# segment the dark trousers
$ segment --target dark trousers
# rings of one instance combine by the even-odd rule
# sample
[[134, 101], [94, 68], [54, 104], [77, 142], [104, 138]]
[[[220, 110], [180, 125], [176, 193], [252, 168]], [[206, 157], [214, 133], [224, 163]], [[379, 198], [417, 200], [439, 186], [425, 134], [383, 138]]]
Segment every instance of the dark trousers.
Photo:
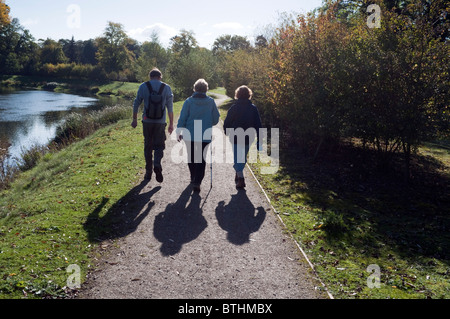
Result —
[[[162, 168], [161, 161], [164, 155], [166, 136], [165, 132], [166, 124], [153, 123], [149, 123], [143, 122], [144, 146], [144, 151], [146, 163], [146, 171], [151, 172], [153, 169], [153, 167]], [[153, 157], [153, 151], [154, 153], [154, 160]]]
[[210, 143], [202, 142], [198, 142], [186, 141], [188, 160], [188, 164], [192, 183], [197, 185], [201, 184], [204, 178], [205, 174], [206, 163], [205, 158], [203, 155], [205, 151]]

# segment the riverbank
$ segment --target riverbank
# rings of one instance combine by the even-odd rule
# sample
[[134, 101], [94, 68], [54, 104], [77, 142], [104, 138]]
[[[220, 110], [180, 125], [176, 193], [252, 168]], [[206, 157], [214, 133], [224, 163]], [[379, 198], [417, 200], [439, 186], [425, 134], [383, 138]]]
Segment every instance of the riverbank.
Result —
[[54, 152], [75, 140], [83, 138], [99, 128], [114, 123], [122, 119], [131, 118], [131, 101], [123, 99], [107, 97], [89, 97], [58, 92], [52, 92], [36, 89], [16, 89], [9, 90], [0, 90], [1, 105], [0, 114], [0, 190], [6, 188], [14, 178], [18, 170], [27, 170], [33, 167], [38, 160], [49, 152]]
[[[0, 298], [46, 298], [64, 297], [67, 283], [67, 267], [73, 263], [82, 267], [81, 279], [93, 268], [93, 263], [104, 248], [99, 240], [106, 233], [112, 231], [113, 221], [99, 225], [94, 222], [115, 206], [136, 184], [142, 176], [145, 162], [142, 149], [143, 141], [142, 131], [138, 129], [133, 130], [130, 126], [131, 117], [100, 129], [91, 135], [56, 152], [51, 152], [40, 158], [35, 167], [19, 174], [8, 189], [0, 192], [0, 278]], [[174, 107], [177, 115], [181, 109], [182, 102], [177, 102]]]
[[53, 78], [34, 76], [7, 75], [2, 75], [0, 78], [0, 87], [5, 89], [10, 88], [35, 89], [47, 90], [56, 92], [76, 94], [95, 96], [113, 96], [128, 99], [133, 99], [141, 83], [124, 82], [114, 81], [98, 81], [78, 79]]
[[[66, 268], [73, 263], [82, 266], [83, 274], [92, 268], [92, 254], [98, 249], [95, 240], [89, 242], [85, 225], [94, 210], [100, 217], [126, 194], [136, 183], [142, 170], [143, 157], [140, 150], [142, 135], [140, 131], [131, 129], [128, 121], [124, 120], [116, 124], [98, 131], [91, 136], [56, 153], [50, 153], [42, 159], [34, 169], [21, 173], [8, 190], [3, 191], [0, 196], [0, 237], [1, 249], [0, 270], [2, 278], [0, 285], [0, 298], [27, 298], [63, 297], [67, 278]], [[108, 226], [98, 228], [92, 226], [91, 235], [95, 230], [99, 235], [108, 230]]]

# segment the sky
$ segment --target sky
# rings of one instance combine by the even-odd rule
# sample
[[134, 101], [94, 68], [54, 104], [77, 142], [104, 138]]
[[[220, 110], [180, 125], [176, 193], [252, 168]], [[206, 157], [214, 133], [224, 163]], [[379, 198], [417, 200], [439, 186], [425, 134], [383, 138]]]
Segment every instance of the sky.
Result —
[[102, 35], [109, 21], [123, 24], [128, 36], [140, 42], [149, 41], [152, 33], [156, 31], [162, 44], [168, 46], [170, 38], [180, 33], [182, 29], [194, 32], [196, 39], [202, 47], [211, 48], [215, 39], [224, 34], [238, 35], [245, 36], [251, 41], [269, 25], [276, 26], [282, 13], [306, 13], [322, 5], [322, 0], [236, 0], [216, 1], [194, 0], [190, 1], [182, 0], [61, 0], [5, 0], [6, 4], [11, 8], [10, 14], [11, 18], [18, 18], [21, 25], [30, 31], [36, 40], [50, 38], [55, 40], [64, 39], [86, 40], [95, 38]]

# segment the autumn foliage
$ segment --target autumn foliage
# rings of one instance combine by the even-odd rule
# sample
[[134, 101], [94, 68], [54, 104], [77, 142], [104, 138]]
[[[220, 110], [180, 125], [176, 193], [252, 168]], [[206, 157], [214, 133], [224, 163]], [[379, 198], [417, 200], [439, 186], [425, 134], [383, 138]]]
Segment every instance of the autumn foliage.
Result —
[[2, 27], [10, 23], [10, 17], [9, 15], [10, 9], [8, 5], [6, 5], [4, 0], [0, 0], [0, 27]]
[[229, 89], [245, 83], [258, 89], [255, 98], [267, 125], [281, 127], [284, 145], [299, 148], [314, 156], [323, 151], [329, 151], [344, 140], [357, 140], [376, 151], [381, 165], [388, 165], [394, 154], [403, 153], [408, 168], [411, 151], [423, 141], [439, 138], [448, 138], [450, 118], [449, 99], [449, 78], [450, 52], [448, 44], [449, 10], [448, 3], [442, 0], [432, 1], [402, 1], [403, 5], [399, 7], [385, 5], [385, 1], [376, 1], [382, 11], [380, 28], [369, 28], [367, 22], [369, 16], [363, 1], [345, 1], [346, 6], [344, 11], [343, 1], [329, 1], [318, 11], [283, 20], [266, 49], [244, 53], [240, 51], [229, 57], [224, 78], [235, 79]]

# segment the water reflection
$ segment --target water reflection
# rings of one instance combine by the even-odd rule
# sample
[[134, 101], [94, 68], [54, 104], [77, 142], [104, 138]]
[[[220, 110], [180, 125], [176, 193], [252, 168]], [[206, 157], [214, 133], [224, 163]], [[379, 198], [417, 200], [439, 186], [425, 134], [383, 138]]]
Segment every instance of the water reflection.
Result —
[[70, 112], [85, 112], [102, 109], [106, 106], [114, 105], [118, 103], [118, 99], [106, 98], [98, 98], [44, 91], [31, 90], [29, 91], [0, 91], [0, 139], [1, 141], [10, 143], [9, 152], [12, 158], [16, 157], [19, 158], [23, 151], [34, 145], [45, 145], [54, 137], [57, 127]]

